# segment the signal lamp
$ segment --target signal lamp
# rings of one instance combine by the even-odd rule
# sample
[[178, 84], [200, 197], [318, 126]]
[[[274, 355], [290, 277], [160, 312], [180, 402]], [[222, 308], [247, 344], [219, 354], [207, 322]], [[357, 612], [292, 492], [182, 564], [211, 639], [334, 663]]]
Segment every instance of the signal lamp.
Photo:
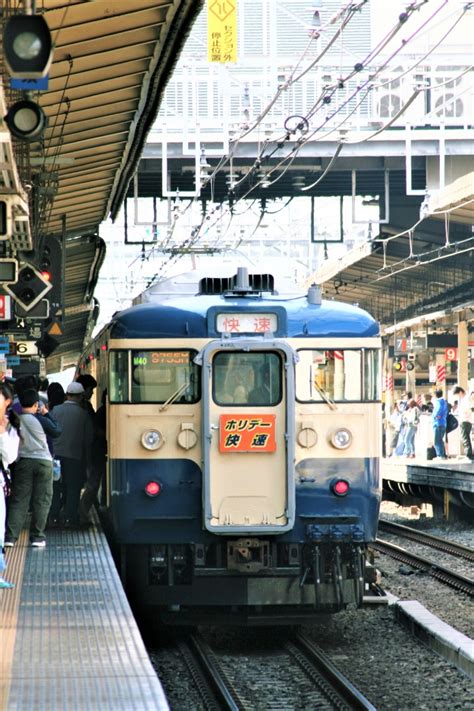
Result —
[[41, 135], [45, 129], [47, 121], [44, 113], [40, 106], [31, 100], [22, 100], [12, 105], [4, 119], [11, 133], [16, 137], [23, 140], [31, 140]]
[[150, 497], [156, 497], [161, 491], [161, 486], [158, 482], [154, 481], [151, 481], [146, 484], [145, 489], [145, 493]]
[[48, 281], [51, 281], [51, 274], [49, 271], [43, 270], [40, 273], [43, 278]]
[[409, 362], [406, 363], [406, 370], [409, 371], [413, 370], [415, 366], [414, 363], [409, 361]]
[[401, 361], [396, 361], [394, 365], [394, 370], [398, 372], [402, 370], [403, 366]]
[[18, 273], [18, 281], [14, 284], [4, 285], [4, 290], [8, 292], [24, 310], [28, 311], [34, 307], [51, 290], [52, 286], [32, 264], [24, 264]]
[[10, 17], [5, 25], [3, 36], [3, 48], [6, 65], [11, 77], [21, 79], [38, 79], [46, 75], [50, 67], [52, 59], [52, 45], [51, 34], [47, 23], [42, 15], [33, 14], [29, 15], [18, 14]]
[[332, 483], [331, 488], [334, 494], [338, 496], [345, 496], [349, 492], [350, 486], [348, 482], [344, 479], [340, 479]]

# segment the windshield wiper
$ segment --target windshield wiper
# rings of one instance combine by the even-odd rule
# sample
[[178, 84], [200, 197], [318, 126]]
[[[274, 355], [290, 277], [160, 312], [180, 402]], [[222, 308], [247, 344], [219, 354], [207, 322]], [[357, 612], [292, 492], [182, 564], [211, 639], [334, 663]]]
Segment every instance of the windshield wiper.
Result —
[[315, 381], [314, 380], [313, 384], [315, 388], [326, 403], [332, 410], [337, 410], [337, 407], [335, 403], [329, 396], [323, 388]]
[[190, 381], [180, 386], [163, 404], [159, 409], [160, 412], [164, 411], [167, 407], [175, 402], [178, 398], [181, 395], [187, 390], [190, 385]]

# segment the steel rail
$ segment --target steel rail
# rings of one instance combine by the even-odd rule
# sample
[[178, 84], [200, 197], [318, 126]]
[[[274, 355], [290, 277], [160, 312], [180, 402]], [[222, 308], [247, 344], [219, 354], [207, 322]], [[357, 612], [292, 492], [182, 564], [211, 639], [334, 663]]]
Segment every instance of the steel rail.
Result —
[[375, 542], [370, 544], [370, 548], [377, 550], [388, 555], [417, 569], [430, 574], [431, 576], [455, 589], [465, 593], [472, 597], [474, 594], [474, 581], [443, 566], [438, 564], [431, 560], [419, 555], [417, 555], [399, 546], [377, 538]]
[[211, 649], [202, 637], [199, 634], [195, 633], [186, 641], [198, 662], [207, 682], [210, 686], [217, 700], [219, 709], [225, 709], [231, 711], [241, 711], [245, 709], [245, 705], [240, 699], [237, 692], [222, 670]]
[[332, 703], [339, 709], [351, 709], [357, 711], [376, 711], [376, 707], [361, 693], [333, 663], [327, 655], [311, 640], [300, 632], [290, 641], [286, 645], [288, 650], [295, 658], [301, 667], [316, 684], [323, 689]]
[[447, 552], [455, 556], [463, 558], [470, 561], [474, 561], [474, 549], [459, 543], [450, 541], [441, 537], [418, 530], [407, 526], [382, 519], [379, 520], [379, 529], [387, 533], [392, 533], [401, 537], [410, 539], [414, 541], [419, 542], [442, 551]]

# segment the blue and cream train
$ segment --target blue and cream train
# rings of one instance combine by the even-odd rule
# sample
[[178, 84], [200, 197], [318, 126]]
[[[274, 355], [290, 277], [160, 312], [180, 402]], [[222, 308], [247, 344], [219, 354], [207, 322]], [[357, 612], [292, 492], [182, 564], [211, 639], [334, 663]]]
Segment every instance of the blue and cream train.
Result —
[[116, 314], [88, 348], [80, 362], [80, 371], [93, 373], [98, 381], [98, 399], [106, 388], [108, 457], [106, 484], [106, 506], [126, 588], [139, 605], [158, 609], [167, 622], [228, 619], [290, 622], [321, 612], [336, 612], [352, 602], [359, 606], [370, 579], [366, 558], [367, 544], [375, 539], [380, 501], [379, 462], [381, 439], [379, 326], [369, 314], [357, 307], [321, 299], [319, 288], [312, 286], [305, 295], [279, 295], [270, 275], [251, 275], [242, 267], [234, 277], [201, 279], [191, 294], [159, 294], [154, 302], [137, 305]]

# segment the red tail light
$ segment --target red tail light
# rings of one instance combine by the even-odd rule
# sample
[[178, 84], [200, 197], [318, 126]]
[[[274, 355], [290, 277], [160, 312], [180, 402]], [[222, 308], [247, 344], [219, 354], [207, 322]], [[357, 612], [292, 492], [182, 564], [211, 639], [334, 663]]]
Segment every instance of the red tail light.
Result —
[[154, 481], [151, 481], [146, 484], [145, 488], [145, 492], [148, 496], [153, 497], [155, 497], [160, 494], [161, 490], [161, 486], [158, 482]]
[[349, 483], [345, 480], [341, 479], [334, 482], [331, 487], [334, 494], [338, 496], [344, 496], [348, 493], [350, 488]]

